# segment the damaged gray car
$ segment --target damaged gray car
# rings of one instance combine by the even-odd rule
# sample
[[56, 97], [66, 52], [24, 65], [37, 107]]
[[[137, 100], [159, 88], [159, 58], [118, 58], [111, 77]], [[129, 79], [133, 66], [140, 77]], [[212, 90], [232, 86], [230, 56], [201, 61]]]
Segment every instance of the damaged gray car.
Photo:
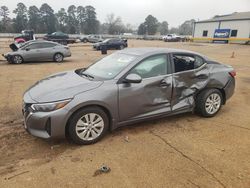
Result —
[[33, 40], [27, 42], [20, 45], [14, 43], [10, 45], [11, 50], [13, 51], [5, 54], [2, 54], [6, 59], [9, 63], [17, 64], [21, 64], [25, 62], [38, 61], [48, 61], [46, 60], [58, 62], [63, 62], [64, 58], [72, 56], [69, 47], [54, 42], [39, 40]]
[[96, 142], [102, 138], [108, 130], [112, 130], [122, 126], [138, 122], [171, 115], [194, 111], [205, 117], [212, 117], [218, 113], [221, 108], [234, 93], [236, 73], [232, 67], [211, 60], [203, 55], [193, 52], [175, 49], [155, 48], [132, 48], [117, 52], [105, 57], [87, 68], [59, 73], [48, 77], [38, 82], [25, 92], [23, 99], [23, 112], [25, 119], [25, 128], [32, 135], [43, 138], [59, 138], [68, 137], [78, 144], [91, 144]]

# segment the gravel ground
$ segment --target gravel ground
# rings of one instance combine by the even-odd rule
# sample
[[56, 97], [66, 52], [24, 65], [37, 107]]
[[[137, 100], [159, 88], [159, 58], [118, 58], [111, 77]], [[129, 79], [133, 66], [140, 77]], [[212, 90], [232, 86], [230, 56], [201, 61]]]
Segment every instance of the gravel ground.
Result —
[[[0, 187], [26, 187], [82, 187], [164, 187], [233, 187], [245, 188], [250, 187], [250, 76], [250, 46], [243, 45], [221, 44], [175, 43], [165, 43], [161, 41], [151, 41], [129, 40], [129, 47], [169, 47], [186, 49], [199, 52], [223, 63], [234, 66], [237, 73], [235, 94], [214, 118], [202, 118], [194, 114], [189, 113], [133, 125], [116, 130], [109, 134], [97, 144], [86, 146], [77, 146], [64, 140], [60, 141], [47, 141], [31, 136], [23, 130], [23, 120], [21, 112], [22, 94], [31, 84], [44, 77], [56, 72], [85, 67], [103, 56], [99, 52], [93, 51], [90, 45], [82, 44], [71, 45], [72, 56], [63, 63], [59, 64], [52, 62], [35, 62], [18, 65], [10, 65], [0, 57]], [[7, 45], [9, 41], [1, 39], [0, 44], [0, 54], [8, 51]], [[103, 164], [111, 168], [111, 172], [103, 174], [96, 172]], [[236, 57], [230, 58], [234, 51]]]

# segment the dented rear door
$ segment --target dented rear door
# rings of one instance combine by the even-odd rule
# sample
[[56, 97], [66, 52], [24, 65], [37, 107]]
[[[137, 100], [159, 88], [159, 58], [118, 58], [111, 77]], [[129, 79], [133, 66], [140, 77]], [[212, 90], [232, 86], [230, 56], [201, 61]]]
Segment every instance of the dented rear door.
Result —
[[[202, 89], [207, 85], [209, 78], [209, 71], [208, 71], [206, 62], [203, 58], [204, 63], [199, 67], [195, 68], [191, 70], [174, 73], [173, 74], [173, 93], [171, 105], [172, 107], [172, 111], [185, 110], [192, 109], [195, 104], [194, 96], [196, 95], [198, 91]], [[174, 69], [174, 65], [173, 64], [173, 69]], [[172, 62], [173, 63], [173, 59]]]

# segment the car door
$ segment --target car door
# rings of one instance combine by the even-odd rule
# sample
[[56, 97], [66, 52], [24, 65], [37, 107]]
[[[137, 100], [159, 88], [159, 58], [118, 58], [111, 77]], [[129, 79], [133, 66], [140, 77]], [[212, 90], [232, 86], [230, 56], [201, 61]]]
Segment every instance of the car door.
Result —
[[55, 48], [56, 44], [47, 42], [43, 42], [45, 43], [41, 43], [41, 48], [39, 50], [40, 52], [36, 58], [38, 59], [36, 60], [52, 60], [55, 53]]
[[118, 48], [119, 44], [119, 39], [111, 39], [110, 44], [109, 42], [109, 47], [110, 49], [114, 49]]
[[141, 83], [121, 83], [118, 85], [119, 91], [119, 113], [120, 121], [132, 120], [155, 115], [167, 113], [171, 112], [171, 108], [172, 84], [172, 76], [170, 68], [169, 57], [165, 54], [159, 54], [147, 58], [143, 60], [128, 72], [127, 74], [136, 74], [142, 77]]
[[187, 53], [175, 53], [171, 54], [171, 60], [174, 68], [173, 79], [173, 87], [172, 110], [175, 111], [188, 109], [192, 109], [193, 106], [195, 101], [194, 97], [197, 92], [201, 89], [205, 87], [208, 81], [209, 73], [209, 72], [206, 65], [206, 61], [200, 56], [195, 54]]
[[113, 39], [109, 39], [105, 44], [107, 48], [107, 49], [111, 49], [112, 47]]
[[25, 61], [34, 61], [38, 60], [36, 58], [40, 53], [40, 47], [41, 47], [40, 43], [35, 43], [31, 44], [22, 49], [22, 56]]

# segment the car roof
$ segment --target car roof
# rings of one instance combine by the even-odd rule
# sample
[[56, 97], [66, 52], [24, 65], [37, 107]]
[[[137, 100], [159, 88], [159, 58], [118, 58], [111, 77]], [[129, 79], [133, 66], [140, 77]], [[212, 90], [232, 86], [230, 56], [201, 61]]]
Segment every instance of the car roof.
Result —
[[41, 43], [47, 43], [56, 44], [60, 44], [55, 42], [43, 40], [35, 40], [33, 41], [28, 41], [27, 44]]
[[150, 47], [148, 48], [128, 48], [121, 51], [119, 52], [122, 53], [131, 55], [140, 56], [147, 56], [162, 53], [186, 53], [191, 54], [198, 55], [206, 59], [208, 59], [207, 57], [203, 55], [196, 52], [191, 51], [187, 50], [171, 48], [164, 48]]

